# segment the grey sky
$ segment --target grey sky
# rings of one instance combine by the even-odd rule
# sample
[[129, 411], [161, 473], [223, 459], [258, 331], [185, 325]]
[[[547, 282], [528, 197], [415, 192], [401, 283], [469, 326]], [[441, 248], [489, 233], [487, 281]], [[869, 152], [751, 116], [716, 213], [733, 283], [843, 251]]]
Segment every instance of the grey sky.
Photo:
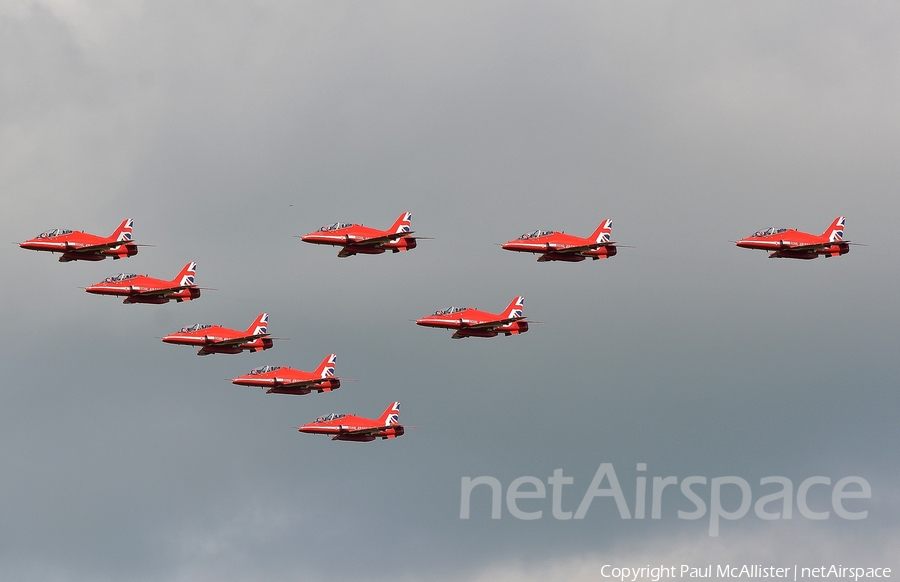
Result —
[[[898, 340], [896, 245], [900, 8], [890, 3], [408, 3], [53, 2], [0, 3], [0, 223], [10, 243], [58, 226], [108, 234], [123, 218], [134, 217], [136, 241], [153, 245], [126, 261], [67, 264], [8, 245], [3, 253], [0, 418], [0, 580], [223, 580], [335, 578], [479, 580], [591, 579], [604, 561], [842, 561], [896, 567], [900, 489], [897, 482]], [[621, 521], [610, 500], [598, 500], [584, 521], [489, 519], [486, 499], [474, 500], [472, 520], [459, 520], [460, 477], [491, 474], [505, 485], [522, 475], [546, 479], [559, 467], [576, 479], [566, 509], [573, 510], [601, 462], [612, 462], [630, 500], [638, 463], [649, 463], [647, 476], [738, 475], [757, 485], [761, 477], [864, 476], [873, 487], [866, 521], [742, 520], [724, 523], [719, 539], [707, 537], [707, 520], [679, 521], [674, 497], [660, 520]], [[424, 240], [412, 253], [338, 259], [335, 249], [304, 245], [294, 237], [339, 219], [385, 228], [406, 210]], [[627, 246], [613, 260], [545, 265], [493, 246], [537, 227], [587, 235], [606, 217], [614, 218], [613, 238]], [[838, 260], [771, 260], [728, 243], [770, 224], [820, 233], [836, 215], [847, 215], [846, 236], [862, 245]], [[203, 297], [186, 305], [128, 306], [78, 289], [121, 270], [172, 278], [187, 261], [197, 261]], [[410, 320], [451, 304], [498, 311], [520, 293], [536, 326], [520, 337], [453, 341], [446, 332], [416, 327]], [[201, 358], [156, 338], [195, 321], [244, 327], [264, 310], [280, 343], [265, 353]], [[329, 394], [287, 398], [229, 384], [229, 379], [267, 362], [310, 370], [329, 352], [338, 353], [338, 375], [356, 380]], [[291, 428], [331, 411], [375, 416], [396, 398], [411, 429], [400, 439], [363, 445], [301, 435]]]

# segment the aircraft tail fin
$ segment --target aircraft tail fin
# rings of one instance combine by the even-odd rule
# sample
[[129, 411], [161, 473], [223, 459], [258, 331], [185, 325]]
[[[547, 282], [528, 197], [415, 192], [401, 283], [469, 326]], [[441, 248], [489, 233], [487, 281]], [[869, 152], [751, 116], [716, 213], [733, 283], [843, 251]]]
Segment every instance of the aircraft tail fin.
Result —
[[845, 217], [839, 215], [832, 223], [822, 236], [828, 238], [829, 242], [838, 242], [843, 241]]
[[114, 232], [110, 235], [110, 239], [117, 241], [128, 242], [132, 241], [133, 219], [129, 218], [123, 221]]
[[268, 313], [262, 313], [257, 317], [247, 330], [247, 335], [258, 335], [267, 334]]
[[329, 378], [334, 377], [336, 362], [336, 354], [329, 354], [321, 363], [315, 371], [316, 374], [321, 378]]
[[405, 212], [399, 217], [389, 230], [393, 233], [405, 233], [411, 231], [411, 213]]
[[195, 262], [190, 262], [180, 271], [173, 281], [177, 283], [180, 286], [193, 286], [197, 263]]
[[515, 319], [523, 317], [524, 301], [524, 296], [518, 296], [511, 302], [504, 312], [503, 317], [505, 319]]
[[400, 401], [395, 401], [386, 409], [379, 419], [382, 425], [385, 426], [399, 425], [400, 405]]
[[612, 219], [604, 219], [591, 236], [590, 238], [597, 243], [608, 243], [611, 237]]

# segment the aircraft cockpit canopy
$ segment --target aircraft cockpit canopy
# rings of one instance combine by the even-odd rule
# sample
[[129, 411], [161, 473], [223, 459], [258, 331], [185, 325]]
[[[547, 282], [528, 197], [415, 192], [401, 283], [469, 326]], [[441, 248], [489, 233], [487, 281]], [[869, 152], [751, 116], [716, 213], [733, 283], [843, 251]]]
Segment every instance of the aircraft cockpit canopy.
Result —
[[543, 237], [549, 235], [554, 234], [555, 231], [536, 230], [529, 233], [525, 233], [520, 236], [519, 239], [524, 240]]
[[337, 222], [332, 224], [323, 226], [319, 229], [321, 233], [322, 232], [327, 232], [341, 229], [346, 228], [353, 225], [350, 223], [345, 223]]
[[463, 307], [455, 307], [451, 306], [444, 310], [439, 310], [434, 313], [434, 315], [446, 315], [455, 313], [463, 311], [469, 308]]
[[254, 369], [250, 371], [250, 375], [259, 375], [274, 371], [281, 369], [281, 366], [276, 366], [266, 365]]
[[107, 278], [103, 281], [107, 283], [119, 282], [127, 280], [134, 278], [138, 276], [137, 274], [131, 274], [121, 273]]
[[52, 229], [47, 231], [42, 232], [37, 238], [50, 238], [58, 236], [66, 235], [74, 233], [73, 231], [68, 229]]
[[183, 327], [180, 331], [184, 333], [187, 332], [192, 332], [197, 331], [211, 327], [212, 327], [212, 324], [202, 324], [198, 323], [187, 327]]
[[342, 413], [340, 414], [334, 413], [330, 413], [330, 414], [317, 418], [316, 421], [318, 423], [322, 422], [326, 422], [337, 419], [342, 418], [347, 415]]
[[751, 236], [760, 237], [773, 235], [782, 233], [787, 231], [787, 228], [781, 228], [769, 227], [769, 228], [758, 231]]

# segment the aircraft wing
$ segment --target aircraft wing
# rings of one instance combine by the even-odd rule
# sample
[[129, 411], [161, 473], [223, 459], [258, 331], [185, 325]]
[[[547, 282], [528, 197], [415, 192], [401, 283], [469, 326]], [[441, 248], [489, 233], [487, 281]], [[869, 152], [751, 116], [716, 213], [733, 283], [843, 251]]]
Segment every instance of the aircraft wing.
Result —
[[317, 378], [306, 380], [296, 380], [292, 381], [288, 379], [283, 379], [283, 381], [276, 377], [275, 379], [275, 386], [279, 387], [294, 388], [301, 387], [299, 388], [310, 387], [323, 382], [324, 378]]
[[162, 296], [167, 294], [176, 292], [193, 287], [195, 286], [174, 286], [172, 287], [164, 288], [147, 291], [142, 291], [133, 293], [132, 296], [141, 297], [149, 297]]
[[518, 318], [505, 318], [477, 324], [468, 325], [464, 325], [459, 329], [492, 329], [498, 327], [517, 321], [523, 321], [526, 317], [520, 317]]
[[210, 342], [210, 345], [219, 346], [235, 346], [254, 341], [259, 338], [266, 337], [271, 334], [254, 334], [225, 340], [221, 340]]
[[548, 252], [562, 254], [572, 254], [585, 251], [593, 250], [604, 247], [614, 246], [618, 243], [612, 241], [607, 242], [593, 243], [586, 245], [573, 246], [563, 249], [552, 249]]
[[408, 237], [408, 235], [413, 234], [414, 230], [409, 232], [397, 233], [364, 239], [363, 240], [351, 241], [345, 244], [356, 246], [364, 246], [375, 245], [390, 242], [401, 238]]
[[836, 245], [843, 244], [851, 244], [850, 241], [843, 241], [826, 242], [820, 243], [791, 246], [787, 248], [787, 250], [796, 251], [812, 251], [817, 250]]
[[349, 431], [345, 431], [341, 434], [348, 435], [365, 435], [383, 432], [385, 430], [388, 428], [395, 428], [400, 425], [393, 425], [389, 427], [382, 426], [370, 427]]
[[132, 241], [114, 241], [111, 242], [93, 245], [89, 245], [67, 249], [66, 252], [72, 254], [89, 254], [118, 247], [127, 244], [133, 244]]

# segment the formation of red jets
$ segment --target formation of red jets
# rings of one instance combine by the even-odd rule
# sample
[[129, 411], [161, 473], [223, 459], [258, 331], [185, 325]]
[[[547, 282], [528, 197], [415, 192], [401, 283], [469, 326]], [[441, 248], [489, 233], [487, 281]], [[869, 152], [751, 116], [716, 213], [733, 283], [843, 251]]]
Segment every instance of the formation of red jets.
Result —
[[[49, 230], [18, 245], [24, 249], [60, 253], [60, 262], [129, 258], [137, 254], [139, 245], [132, 240], [133, 219], [125, 219], [108, 237], [64, 229]], [[412, 236], [410, 213], [405, 212], [385, 231], [357, 224], [333, 223], [301, 237], [302, 242], [342, 247], [337, 256], [343, 258], [359, 254], [398, 253], [416, 248], [419, 237]], [[504, 250], [538, 254], [538, 262], [558, 261], [577, 262], [611, 257], [617, 255], [617, 244], [611, 240], [612, 221], [606, 218], [589, 237], [583, 238], [556, 231], [535, 230], [501, 245]], [[767, 228], [736, 242], [737, 247], [769, 251], [769, 258], [815, 259], [819, 256], [836, 257], [848, 253], [850, 242], [844, 239], [844, 219], [841, 215], [820, 235], [783, 228]], [[126, 304], [142, 303], [159, 304], [188, 301], [199, 298], [201, 288], [195, 284], [196, 263], [190, 262], [171, 281], [135, 274], [118, 274], [85, 288], [88, 293], [123, 297]], [[471, 308], [451, 307], [416, 320], [416, 325], [454, 330], [451, 338], [510, 336], [527, 332], [530, 325], [524, 315], [524, 297], [518, 296], [499, 314]], [[196, 355], [234, 354], [267, 350], [275, 344], [268, 331], [268, 313], [261, 313], [245, 331], [209, 324], [194, 324], [162, 338], [165, 343], [200, 347]], [[341, 381], [335, 374], [336, 354], [329, 354], [314, 371], [308, 372], [284, 366], [262, 366], [232, 380], [232, 384], [259, 387], [269, 393], [299, 395], [334, 391], [340, 387]], [[373, 419], [345, 414], [328, 414], [298, 428], [302, 433], [330, 435], [335, 440], [366, 442], [378, 439], [393, 439], [406, 431], [399, 421], [400, 402], [393, 402], [380, 417]]]

